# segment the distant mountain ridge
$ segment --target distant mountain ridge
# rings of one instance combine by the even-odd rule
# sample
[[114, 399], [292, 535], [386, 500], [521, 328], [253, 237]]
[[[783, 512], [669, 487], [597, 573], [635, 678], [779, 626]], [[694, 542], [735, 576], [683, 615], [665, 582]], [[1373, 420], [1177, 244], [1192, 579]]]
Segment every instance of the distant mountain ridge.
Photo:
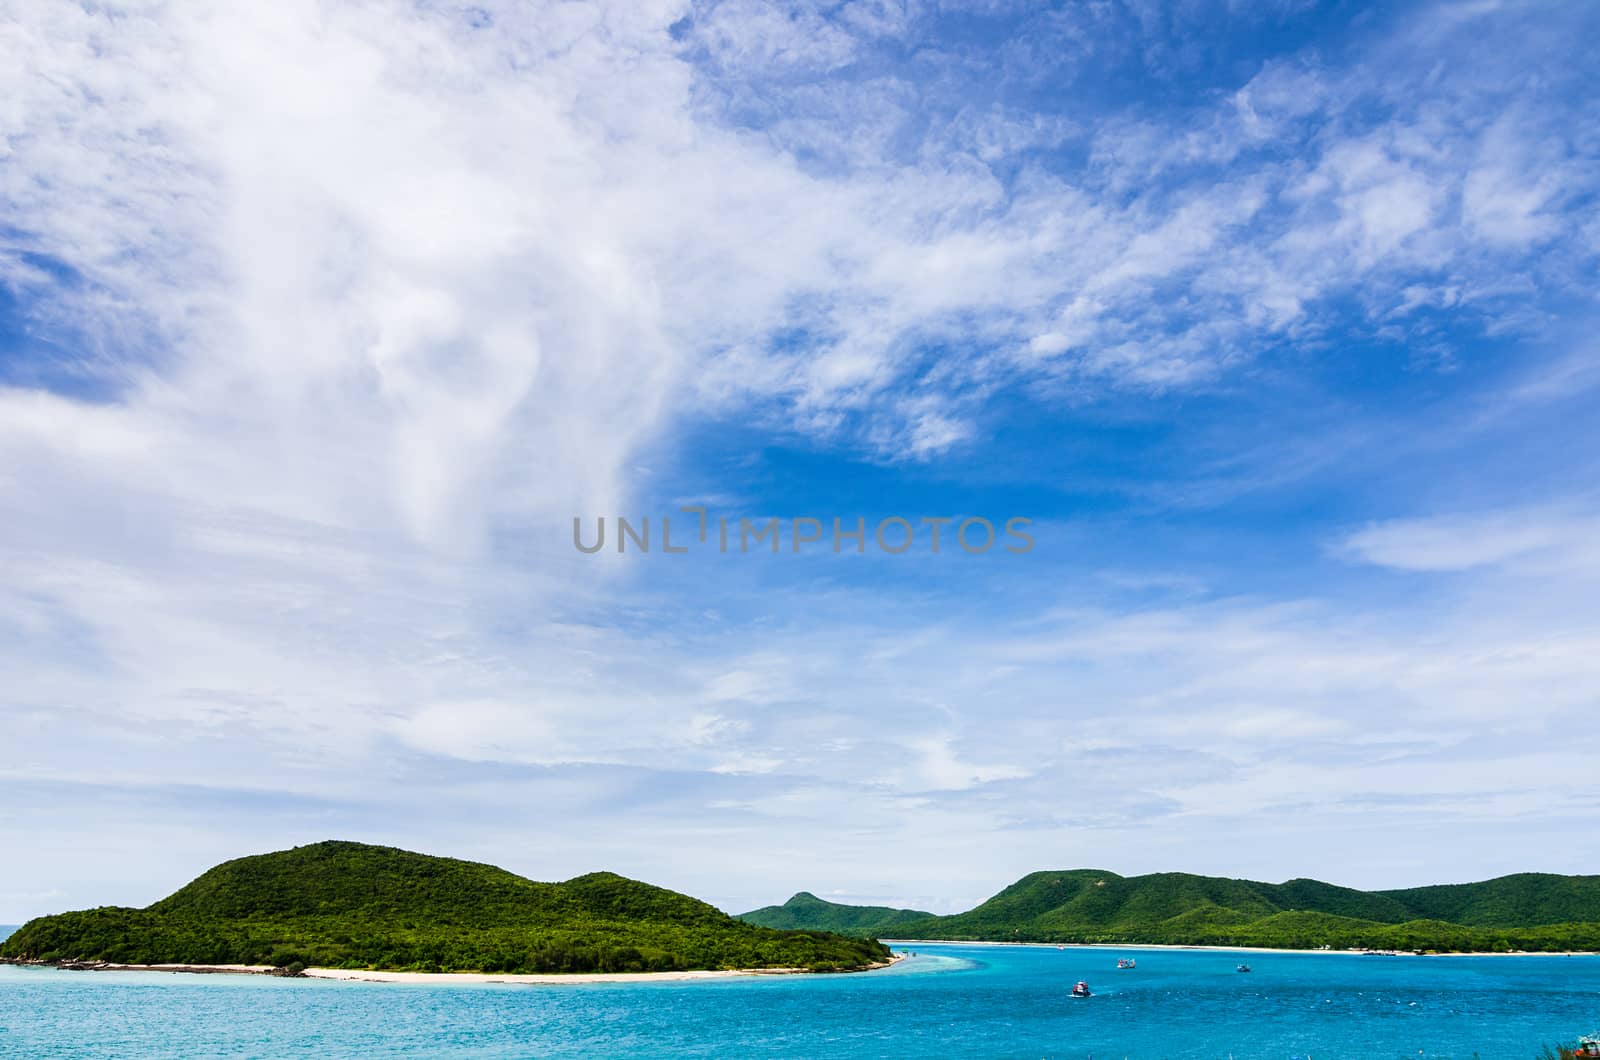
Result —
[[1160, 873], [1129, 877], [1098, 869], [1032, 872], [965, 914], [916, 917], [913, 911], [844, 906], [821, 901], [804, 892], [787, 903], [740, 915], [750, 923], [805, 929], [834, 923], [836, 930], [882, 938], [1005, 941], [1144, 943], [1269, 946], [1286, 948], [1351, 947], [1461, 951], [1600, 950], [1600, 877], [1522, 873], [1476, 883], [1365, 892], [1305, 878], [1279, 884], [1181, 873]]
[[924, 911], [877, 906], [859, 906], [830, 902], [802, 890], [783, 904], [765, 907], [738, 915], [738, 919], [764, 927], [789, 930], [824, 930], [841, 934], [862, 936], [876, 934], [896, 925], [929, 919], [935, 915]]
[[771, 967], [846, 970], [885, 960], [889, 951], [876, 941], [815, 932], [778, 931], [747, 924], [691, 897], [609, 873], [592, 873], [560, 883], [535, 882], [494, 866], [351, 842], [332, 841], [224, 862], [146, 909], [107, 907], [36, 918], [0, 943], [0, 958], [46, 961], [101, 961], [126, 964], [235, 964], [432, 971], [525, 972], [647, 971]]

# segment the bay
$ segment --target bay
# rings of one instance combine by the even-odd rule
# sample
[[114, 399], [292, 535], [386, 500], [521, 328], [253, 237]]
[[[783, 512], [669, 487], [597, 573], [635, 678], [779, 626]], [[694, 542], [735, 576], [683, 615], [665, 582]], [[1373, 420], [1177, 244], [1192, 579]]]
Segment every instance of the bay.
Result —
[[[176, 1058], [299, 1055], [342, 1057], [878, 1057], [883, 1056], [1115, 1058], [1406, 1058], [1534, 1060], [1543, 1047], [1600, 1028], [1600, 958], [1592, 956], [1408, 957], [1178, 950], [915, 944], [916, 955], [887, 970], [865, 974], [545, 986], [368, 984], [246, 976], [75, 972], [0, 966], [0, 1053], [8, 1057]], [[1069, 988], [1078, 979], [1089, 981], [1095, 996], [1074, 1000]], [[1117, 956], [1137, 957], [1136, 970], [1116, 970]]]

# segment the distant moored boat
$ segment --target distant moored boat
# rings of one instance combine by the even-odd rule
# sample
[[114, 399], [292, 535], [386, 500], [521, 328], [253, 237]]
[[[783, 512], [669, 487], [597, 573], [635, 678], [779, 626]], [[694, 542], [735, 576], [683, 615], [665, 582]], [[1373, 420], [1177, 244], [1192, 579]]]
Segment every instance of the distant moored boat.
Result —
[[1136, 960], [1132, 958], [1118, 958], [1117, 965], [1117, 969], [1132, 969], [1136, 968]]

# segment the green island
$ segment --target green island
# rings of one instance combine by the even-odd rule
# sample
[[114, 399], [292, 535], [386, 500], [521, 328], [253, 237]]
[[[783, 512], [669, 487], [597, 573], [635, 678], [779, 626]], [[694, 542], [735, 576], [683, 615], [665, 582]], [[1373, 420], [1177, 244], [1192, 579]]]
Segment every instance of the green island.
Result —
[[780, 930], [748, 924], [688, 896], [609, 873], [593, 873], [559, 883], [535, 882], [494, 866], [357, 843], [332, 841], [222, 863], [148, 908], [105, 907], [36, 918], [0, 943], [0, 957], [12, 962], [221, 965], [265, 965], [297, 971], [303, 967], [437, 972], [530, 973], [639, 972], [781, 968], [827, 971], [858, 970], [889, 959], [889, 949], [869, 938], [849, 937], [817, 930]]
[[789, 930], [822, 930], [846, 935], [876, 937], [890, 935], [902, 925], [932, 919], [934, 914], [922, 911], [875, 906], [857, 906], [826, 901], [808, 892], [799, 892], [782, 905], [770, 906], [739, 915], [740, 920], [765, 927]]
[[1600, 877], [1524, 873], [1477, 883], [1367, 892], [1302, 878], [1279, 884], [1177, 873], [1124, 877], [1101, 869], [1033, 872], [968, 912], [938, 917], [907, 910], [837, 905], [803, 892], [786, 903], [741, 914], [741, 919], [756, 925], [822, 929], [876, 938], [1022, 942], [1211, 945], [1301, 949], [1330, 948], [1445, 952], [1600, 951]]

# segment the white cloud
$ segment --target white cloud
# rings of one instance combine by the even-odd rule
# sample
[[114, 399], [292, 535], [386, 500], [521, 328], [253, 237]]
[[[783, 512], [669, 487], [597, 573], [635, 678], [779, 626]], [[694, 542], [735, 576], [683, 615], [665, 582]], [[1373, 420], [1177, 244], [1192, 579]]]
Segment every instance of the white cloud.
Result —
[[[152, 2], [124, 20], [75, 9], [52, 11], [10, 37], [7, 193], [30, 249], [64, 260], [85, 277], [70, 306], [89, 331], [153, 327], [157, 378], [134, 365], [126, 403], [179, 437], [228, 431], [228, 452], [258, 451], [251, 477], [281, 480], [274, 503], [299, 492], [294, 475], [338, 448], [351, 473], [327, 498], [297, 497], [334, 521], [398, 513], [418, 536], [470, 548], [486, 520], [606, 501], [626, 488], [619, 467], [676, 398], [742, 403], [777, 398], [783, 420], [880, 449], [929, 456], [971, 434], [958, 410], [962, 382], [1024, 370], [994, 351], [1026, 346], [1049, 359], [1096, 346], [1078, 362], [1101, 385], [1185, 385], [1248, 358], [1254, 341], [1299, 325], [1320, 299], [1364, 282], [1370, 299], [1401, 303], [1411, 269], [1478, 270], [1475, 246], [1548, 227], [1546, 208], [1586, 179], [1578, 169], [1534, 163], [1564, 149], [1548, 128], [1530, 144], [1506, 116], [1474, 144], [1475, 102], [1455, 78], [1435, 93], [1461, 109], [1400, 103], [1393, 118], [1364, 128], [1347, 117], [1364, 96], [1401, 93], [1415, 73], [1384, 54], [1346, 77], [1278, 63], [1219, 105], [1137, 123], [1090, 113], [1095, 163], [1081, 174], [1032, 162], [1013, 174], [997, 162], [1067, 135], [1061, 116], [956, 109], [908, 155], [905, 126], [863, 143], [841, 171], [810, 172], [803, 158], [850, 131], [861, 91], [910, 92], [906, 76], [829, 81], [839, 65], [884, 36], [916, 36], [908, 15], [871, 9], [827, 21], [817, 10], [725, 3], [693, 14], [688, 62], [669, 31], [686, 12], [678, 5], [490, 10], [488, 20], [363, 4], [323, 16], [309, 0], [225, 20]], [[776, 63], [829, 110], [800, 142], [722, 124], [700, 99], [734, 85], [770, 85]], [[967, 366], [909, 411], [894, 391], [953, 335], [968, 337]], [[774, 350], [770, 337], [799, 326], [807, 337]], [[219, 401], [232, 403], [228, 423], [206, 422]], [[1462, 194], [1464, 219], [1446, 217], [1443, 204]], [[34, 266], [12, 258], [13, 282]]]
[[1588, 578], [1600, 572], [1600, 517], [1572, 510], [1533, 508], [1460, 515], [1437, 516], [1398, 520], [1371, 525], [1349, 536], [1341, 543], [1341, 551], [1357, 560], [1403, 570], [1433, 572], [1463, 571], [1487, 567], [1513, 567], [1569, 577]]
[[1466, 221], [1483, 239], [1513, 247], [1523, 247], [1556, 236], [1566, 223], [1556, 207], [1561, 196], [1582, 182], [1567, 162], [1559, 142], [1533, 142], [1519, 131], [1526, 123], [1524, 116], [1514, 113], [1500, 117], [1483, 136], [1479, 156], [1464, 182], [1462, 208]]
[[999, 781], [1026, 777], [1029, 770], [1011, 765], [977, 763], [963, 758], [949, 734], [916, 738], [910, 741], [910, 749], [922, 756], [910, 770], [905, 783], [914, 790], [960, 791]]

